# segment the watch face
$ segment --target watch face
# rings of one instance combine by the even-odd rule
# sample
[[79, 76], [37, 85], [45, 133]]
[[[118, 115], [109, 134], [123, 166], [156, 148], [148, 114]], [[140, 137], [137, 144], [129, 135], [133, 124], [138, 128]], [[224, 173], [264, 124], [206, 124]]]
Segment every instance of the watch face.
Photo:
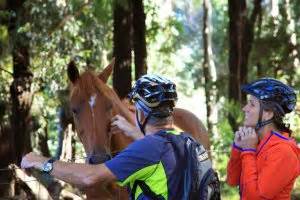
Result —
[[50, 172], [52, 169], [53, 168], [52, 163], [47, 162], [44, 166], [43, 169], [44, 172]]

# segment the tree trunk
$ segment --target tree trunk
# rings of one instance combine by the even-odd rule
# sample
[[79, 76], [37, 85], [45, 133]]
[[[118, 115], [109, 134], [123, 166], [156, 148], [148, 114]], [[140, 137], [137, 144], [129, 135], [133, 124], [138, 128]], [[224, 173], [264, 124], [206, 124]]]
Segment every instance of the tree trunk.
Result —
[[12, 133], [14, 134], [15, 160], [16, 164], [20, 164], [21, 159], [24, 153], [31, 151], [30, 130], [29, 126], [31, 122], [30, 110], [32, 102], [32, 98], [31, 85], [33, 76], [29, 68], [30, 63], [29, 48], [29, 39], [24, 32], [18, 32], [18, 28], [26, 23], [26, 16], [25, 9], [23, 9], [23, 1], [18, 1], [8, 1], [8, 6], [11, 11], [15, 12], [16, 16], [12, 20], [8, 28], [9, 31], [10, 43], [12, 46], [13, 70], [13, 81], [10, 87], [10, 91], [12, 103], [12, 115], [11, 119], [12, 129]]
[[258, 62], [256, 65], [257, 71], [257, 76], [258, 78], [262, 78], [263, 76], [263, 72], [261, 63]]
[[204, 14], [203, 15], [203, 48], [204, 54], [203, 69], [205, 81], [205, 92], [206, 98], [207, 122], [208, 132], [214, 132], [213, 129], [213, 124], [216, 122], [217, 118], [216, 113], [213, 109], [217, 107], [215, 106], [216, 102], [216, 97], [217, 93], [215, 84], [216, 80], [216, 71], [214, 61], [213, 61], [211, 36], [212, 30], [210, 18], [211, 18], [211, 5], [210, 0], [204, 0], [203, 3]]
[[[253, 42], [254, 40], [255, 24], [259, 17], [261, 12], [261, 4], [262, 0], [254, 0], [254, 6], [253, 10], [249, 19], [244, 16], [245, 18], [245, 24], [243, 30], [242, 52], [241, 67], [241, 84], [245, 84], [247, 83], [248, 65], [248, 61], [250, 53], [252, 49]], [[240, 102], [245, 103], [246, 101], [246, 96], [244, 93], [242, 96], [242, 101]]]
[[75, 156], [74, 155], [75, 150], [73, 145], [75, 141], [74, 142], [75, 133], [72, 128], [72, 124], [69, 124], [65, 130], [64, 133], [64, 137], [62, 151], [60, 158], [60, 160], [67, 161], [71, 161], [73, 160]]
[[245, 0], [229, 0], [229, 35], [230, 41], [229, 45], [230, 49], [229, 54], [229, 72], [230, 76], [229, 83], [229, 99], [232, 100], [243, 103], [245, 99], [242, 95], [239, 87], [247, 82], [248, 65], [248, 61], [249, 55], [251, 51], [254, 37], [254, 26], [257, 19], [261, 11], [261, 0], [254, 0], [254, 8], [249, 20], [247, 17], [247, 8]]
[[[290, 0], [285, 0], [284, 7], [286, 9], [282, 9], [286, 12], [284, 16], [285, 16], [288, 24], [287, 27], [286, 31], [289, 36], [288, 47], [289, 45], [289, 50], [288, 55], [290, 58], [292, 62], [292, 66], [291, 64], [290, 68], [285, 69], [289, 71], [289, 74], [296, 74], [297, 69], [300, 65], [299, 57], [299, 53], [297, 41], [296, 23], [294, 19], [292, 10], [291, 5], [292, 7]], [[295, 76], [290, 76], [288, 80], [288, 82], [290, 85], [294, 85], [295, 83]]]
[[60, 106], [58, 116], [59, 120], [59, 124], [57, 132], [58, 132], [58, 146], [56, 150], [55, 157], [55, 158], [59, 159], [61, 156], [64, 143], [65, 132], [71, 123], [71, 125], [74, 129], [74, 121], [73, 116], [71, 112], [71, 109], [69, 105], [69, 93], [70, 93], [69, 89], [64, 89], [66, 90], [61, 90], [58, 94], [58, 95], [60, 102]]
[[38, 140], [38, 146], [43, 156], [47, 157], [51, 157], [47, 141], [48, 141], [48, 122], [45, 128], [44, 126], [44, 131], [43, 133], [39, 133], [38, 136], [39, 137]]
[[115, 63], [113, 75], [113, 86], [120, 98], [125, 98], [131, 89], [131, 41], [132, 21], [131, 2], [130, 0], [116, 1], [114, 5], [114, 34], [113, 38], [114, 42], [114, 48], [113, 50], [115, 59]]
[[146, 45], [146, 40], [145, 36], [146, 28], [145, 21], [146, 17], [144, 11], [143, 1], [141, 0], [133, 0], [132, 3], [133, 17], [132, 22], [133, 20], [133, 43], [134, 53], [135, 73], [135, 78], [136, 80], [143, 75], [147, 73], [147, 65], [146, 60], [147, 56]]
[[[6, 1], [6, 10], [12, 13], [10, 20], [7, 25], [8, 28], [9, 40], [12, 51], [11, 55], [13, 62], [13, 81], [10, 87], [11, 103], [11, 131], [9, 131], [7, 137], [8, 149], [6, 149], [9, 154], [4, 155], [4, 158], [0, 160], [6, 162], [1, 162], [1, 168], [7, 168], [10, 163], [15, 163], [19, 165], [23, 155], [31, 150], [30, 131], [31, 120], [30, 111], [32, 100], [32, 94], [31, 90], [32, 74], [29, 68], [29, 39], [24, 32], [18, 30], [19, 28], [25, 24], [27, 19], [27, 15], [26, 11], [23, 7], [23, 1], [19, 0]], [[14, 196], [19, 192], [14, 190], [15, 188], [11, 170], [3, 171], [0, 176], [0, 182], [8, 183], [5, 185], [1, 185], [0, 197], [4, 197], [8, 198]]]
[[[0, 170], [1, 168], [0, 172], [0, 199], [14, 196], [15, 192], [14, 193], [14, 188], [13, 171], [12, 171], [8, 169], [8, 165], [13, 162], [14, 159], [12, 155], [13, 153], [13, 147], [12, 143], [13, 139], [12, 136], [11, 131], [12, 130], [5, 126], [1, 125], [0, 134]], [[8, 170], [3, 170], [6, 169]]]
[[[229, 6], [229, 100], [235, 103], [239, 102], [243, 104], [246, 100], [246, 95], [241, 93], [241, 85], [247, 83], [248, 63], [248, 59], [252, 48], [252, 44], [254, 39], [254, 26], [257, 19], [261, 11], [261, 0], [254, 0], [254, 7], [250, 18], [247, 18], [247, 6], [245, 0], [228, 0]], [[237, 129], [236, 119], [229, 113], [228, 119], [233, 129]]]
[[240, 90], [241, 76], [240, 78], [241, 70], [242, 48], [242, 33], [243, 19], [242, 15], [246, 12], [245, 0], [229, 0], [229, 99], [232, 100], [236, 101], [241, 102], [241, 94]]

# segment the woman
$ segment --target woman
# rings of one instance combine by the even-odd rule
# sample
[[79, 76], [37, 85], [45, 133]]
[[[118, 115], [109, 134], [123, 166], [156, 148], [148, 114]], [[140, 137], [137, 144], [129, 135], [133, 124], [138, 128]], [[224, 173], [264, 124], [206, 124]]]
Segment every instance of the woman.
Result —
[[230, 159], [227, 169], [227, 183], [232, 186], [239, 186], [241, 199], [246, 200], [266, 199], [281, 200], [291, 199], [291, 193], [295, 180], [299, 174], [300, 170], [300, 162], [299, 150], [295, 142], [291, 137], [292, 132], [289, 128], [283, 121], [284, 116], [294, 110], [296, 103], [296, 95], [293, 89], [279, 81], [271, 78], [263, 78], [242, 87], [242, 91], [250, 95], [249, 99], [243, 110], [245, 114], [244, 125], [235, 132], [234, 142], [232, 148]]

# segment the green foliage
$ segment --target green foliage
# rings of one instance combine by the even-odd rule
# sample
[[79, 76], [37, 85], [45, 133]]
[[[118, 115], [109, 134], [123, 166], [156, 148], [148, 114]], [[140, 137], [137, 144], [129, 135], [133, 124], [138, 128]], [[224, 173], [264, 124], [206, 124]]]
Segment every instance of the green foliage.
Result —
[[[287, 115], [287, 116], [284, 120], [284, 122], [290, 125], [290, 129], [293, 131], [292, 136], [295, 137], [296, 141], [300, 142], [300, 128], [299, 123], [300, 125], [300, 120], [299, 109], [296, 109], [296, 112], [293, 112]], [[297, 104], [296, 108], [299, 108], [299, 104]], [[298, 100], [299, 98], [299, 93], [298, 95]]]
[[[42, 1], [34, 0], [24, 2], [24, 8], [29, 12], [28, 22], [18, 27], [18, 32], [23, 34], [29, 39], [25, 40], [30, 43], [31, 69], [34, 75], [32, 86], [32, 91], [35, 93], [31, 111], [35, 125], [32, 135], [34, 139], [38, 135], [42, 135], [48, 132], [50, 141], [49, 144], [53, 154], [57, 144], [57, 139], [58, 111], [58, 107], [62, 106], [58, 91], [67, 89], [68, 81], [66, 75], [66, 66], [70, 59], [76, 59], [79, 64], [80, 71], [88, 63], [97, 70], [101, 69], [109, 54], [112, 48], [112, 14], [110, 1], [97, 1], [99, 0], [85, 2], [76, 0], [68, 1]], [[9, 86], [12, 79], [11, 75], [5, 71], [12, 71], [12, 63], [10, 54], [9, 39], [16, 40], [20, 39], [8, 35], [6, 26], [0, 26], [0, 67], [5, 70], [0, 70], [0, 75], [1, 83], [6, 83], [0, 85], [1, 92], [0, 97], [5, 103], [5, 116], [0, 115], [9, 121]], [[1, 18], [6, 14], [10, 14], [1, 11]]]
[[12, 71], [10, 65], [12, 61], [10, 57], [5, 56], [9, 51], [9, 39], [8, 34], [7, 27], [1, 25], [0, 28], [0, 69], [1, 67], [0, 74], [0, 83], [1, 81], [0, 88], [0, 125], [5, 125], [5, 126], [9, 125], [10, 102], [9, 89], [9, 85], [12, 80]]
[[237, 130], [232, 130], [228, 120], [228, 114], [231, 114], [236, 121], [237, 125], [241, 123], [243, 119], [243, 114], [240, 105], [229, 102], [225, 100], [221, 99], [221, 103], [220, 107], [224, 108], [219, 111], [219, 117], [217, 127], [217, 134], [214, 134], [211, 140], [212, 141], [212, 145], [211, 149], [214, 163], [215, 167], [217, 170], [221, 181], [222, 195], [222, 199], [238, 199], [238, 189], [230, 187], [226, 184], [226, 174], [227, 164], [230, 156], [231, 146], [234, 136], [234, 132]]
[[[71, 59], [75, 59], [79, 65], [79, 70], [84, 71], [87, 62], [98, 72], [112, 55], [113, 26], [113, 4], [117, 3], [125, 7], [129, 6], [121, 0], [110, 1], [106, 0], [71, 0], [49, 1], [32, 0], [25, 2], [25, 10], [29, 13], [28, 22], [18, 27], [18, 31], [23, 33], [30, 45], [31, 69], [34, 75], [32, 90], [35, 93], [31, 111], [34, 121], [33, 136], [43, 135], [48, 131], [50, 148], [53, 154], [57, 146], [58, 120], [58, 110], [67, 104], [67, 95], [59, 95], [61, 91], [66, 91], [68, 86], [66, 71], [66, 65]], [[188, 1], [170, 1], [159, 0], [155, 1], [145, 0], [144, 5], [146, 16], [147, 65], [150, 73], [155, 73], [165, 75], [177, 83], [177, 87], [181, 95], [192, 97], [197, 89], [203, 89], [204, 77], [202, 68], [203, 56], [202, 32], [203, 24], [203, 1], [198, 0]], [[299, 56], [299, 34], [300, 1], [293, 0], [288, 7], [285, 1], [279, 1], [279, 12], [277, 16], [271, 16], [268, 1], [264, 2], [262, 9], [262, 21], [255, 25], [255, 38], [249, 60], [248, 75], [248, 81], [253, 80], [260, 76], [272, 76], [291, 84], [296, 88], [300, 88], [300, 72], [299, 63], [295, 65], [295, 61]], [[222, 199], [238, 199], [238, 191], [229, 187], [225, 184], [227, 164], [234, 132], [229, 124], [228, 115], [230, 114], [237, 124], [241, 124], [243, 117], [240, 105], [226, 101], [228, 90], [228, 58], [229, 50], [228, 27], [228, 0], [213, 0], [211, 18], [213, 60], [217, 69], [217, 98], [219, 111], [218, 116], [217, 130], [211, 139], [214, 164], [220, 175], [222, 183]], [[9, 35], [6, 23], [14, 14], [1, 9], [0, 14], [1, 23], [0, 28], [0, 69], [0, 101], [0, 118], [3, 123], [8, 125], [11, 107], [9, 92], [9, 87], [12, 81], [12, 59], [10, 54], [11, 46], [10, 40], [23, 40]], [[299, 113], [289, 115], [287, 119], [295, 133], [296, 140], [300, 141], [300, 122]], [[290, 41], [293, 33], [290, 28], [292, 18], [294, 22], [294, 32], [296, 36], [297, 46], [293, 46]], [[247, 15], [250, 15], [254, 5], [249, 1]], [[205, 111], [198, 117], [205, 120]], [[295, 56], [292, 52], [295, 48], [298, 52]], [[260, 66], [262, 74], [258, 74], [258, 66]], [[192, 102], [199, 102], [203, 100], [198, 99]], [[287, 18], [290, 11], [291, 19]], [[0, 1], [0, 8], [4, 2]]]
[[[219, 117], [217, 126], [218, 134], [214, 134], [212, 141], [214, 150], [219, 153], [216, 156], [216, 160], [225, 158], [221, 156], [219, 159], [218, 155], [223, 155], [222, 154], [224, 153], [227, 157], [229, 154], [230, 149], [234, 136], [234, 131], [236, 130], [232, 130], [227, 117], [228, 113], [232, 114], [236, 120], [238, 124], [241, 122], [242, 114], [240, 107], [230, 102], [224, 101], [220, 107], [225, 108], [220, 111], [219, 112]], [[221, 170], [221, 171], [225, 173], [224, 169]]]
[[191, 77], [186, 73], [184, 71], [184, 66], [186, 61], [190, 57], [181, 49], [185, 44], [187, 38], [186, 33], [183, 22], [179, 19], [177, 17], [178, 14], [176, 10], [170, 10], [167, 3], [164, 1], [144, 1], [145, 11], [147, 14], [146, 20], [147, 32], [146, 31], [147, 50], [148, 58], [147, 56], [148, 68], [148, 72], [151, 73], [161, 74], [173, 79], [172, 80], [177, 83], [178, 90], [187, 94], [191, 94], [192, 87], [187, 87], [191, 84], [191, 79], [187, 78], [188, 79], [183, 78], [184, 76]]
[[[177, 2], [174, 9], [176, 14], [176, 19], [181, 23], [183, 28], [182, 36], [182, 47], [181, 51], [177, 51], [177, 55], [180, 56], [182, 64], [181, 69], [176, 75], [181, 78], [180, 85], [182, 85], [184, 89], [180, 90], [186, 95], [190, 95], [193, 93], [193, 89], [202, 88], [204, 84], [204, 77], [202, 64], [203, 62], [203, 43], [202, 36], [203, 14], [202, 1], [195, 1], [191, 2], [187, 1]], [[213, 8], [211, 16], [212, 38], [212, 45], [213, 55], [219, 55], [213, 57], [217, 69], [218, 77], [222, 77], [217, 81], [217, 88], [222, 88], [226, 87], [228, 70], [227, 69], [228, 50], [227, 33], [227, 25], [228, 21], [227, 14], [227, 1], [212, 1], [211, 3]], [[218, 98], [227, 95], [226, 93], [227, 89], [218, 90]]]
[[[278, 15], [274, 16], [270, 15], [270, 11], [267, 7], [263, 11], [262, 16], [264, 20], [262, 21], [260, 26], [257, 26], [256, 31], [257, 34], [255, 39], [253, 48], [249, 64], [251, 70], [248, 76], [251, 80], [257, 77], [257, 65], [261, 66], [262, 76], [269, 76], [283, 79], [288, 80], [289, 83], [293, 85], [299, 85], [299, 73], [295, 74], [295, 70], [297, 66], [295, 66], [295, 60], [297, 56], [299, 59], [299, 54], [296, 56], [292, 53], [294, 50], [299, 51], [299, 48], [293, 46], [291, 42], [291, 38], [293, 33], [292, 26], [294, 24], [294, 32], [297, 32], [299, 25], [298, 23], [294, 23], [293, 24], [292, 20], [296, 20], [295, 16], [299, 15], [299, 10], [294, 10], [300, 4], [292, 1], [288, 6], [284, 1], [280, 1], [278, 5], [279, 11]], [[288, 12], [289, 14], [291, 18], [288, 17]]]

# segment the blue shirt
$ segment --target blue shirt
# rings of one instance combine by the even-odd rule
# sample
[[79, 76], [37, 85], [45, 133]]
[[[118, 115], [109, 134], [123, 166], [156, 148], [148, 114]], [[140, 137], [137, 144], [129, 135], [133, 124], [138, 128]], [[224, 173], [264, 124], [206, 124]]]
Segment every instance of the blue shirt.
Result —
[[[157, 135], [157, 133], [155, 134], [146, 136], [146, 137], [131, 144], [114, 158], [104, 163], [118, 179], [118, 183], [122, 186], [128, 186], [131, 190], [135, 181], [136, 180], [143, 180], [155, 194], [161, 195], [166, 199], [181, 199], [183, 192], [183, 170], [180, 166], [179, 160], [176, 156], [171, 143], [165, 138]], [[149, 199], [144, 195], [138, 186], [135, 195], [135, 199], [142, 200]], [[163, 130], [158, 133], [165, 132], [165, 134], [180, 134], [172, 130], [166, 131]]]

